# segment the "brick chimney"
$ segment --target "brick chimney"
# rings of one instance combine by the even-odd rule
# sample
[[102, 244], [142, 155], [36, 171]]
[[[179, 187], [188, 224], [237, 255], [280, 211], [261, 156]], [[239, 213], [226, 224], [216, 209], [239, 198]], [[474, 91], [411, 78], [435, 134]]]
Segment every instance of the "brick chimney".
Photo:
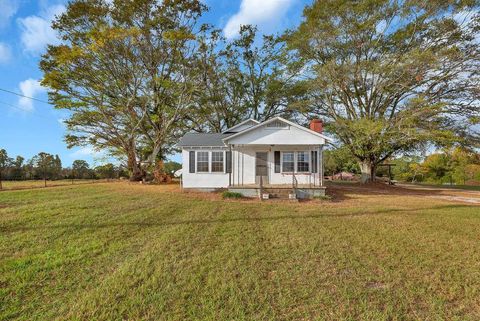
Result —
[[324, 132], [323, 131], [323, 121], [320, 119], [313, 119], [310, 121], [310, 125], [309, 128], [314, 131], [320, 133]]

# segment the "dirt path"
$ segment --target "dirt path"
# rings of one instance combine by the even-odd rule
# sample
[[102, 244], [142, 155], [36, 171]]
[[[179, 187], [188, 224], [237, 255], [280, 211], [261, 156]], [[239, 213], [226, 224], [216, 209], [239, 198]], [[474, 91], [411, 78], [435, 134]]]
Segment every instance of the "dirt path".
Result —
[[341, 194], [345, 192], [349, 192], [367, 195], [405, 195], [431, 198], [471, 204], [480, 205], [480, 191], [476, 191], [456, 189], [452, 189], [441, 187], [421, 186], [402, 184], [391, 186], [380, 183], [364, 185], [355, 183], [350, 184], [340, 183], [331, 183], [329, 187], [333, 194], [341, 197]]

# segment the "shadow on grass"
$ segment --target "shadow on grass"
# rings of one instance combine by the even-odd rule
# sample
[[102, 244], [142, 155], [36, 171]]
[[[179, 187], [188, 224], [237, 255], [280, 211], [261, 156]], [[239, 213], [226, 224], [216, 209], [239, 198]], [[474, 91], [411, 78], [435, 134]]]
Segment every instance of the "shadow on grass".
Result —
[[410, 213], [422, 211], [436, 210], [471, 208], [473, 206], [465, 205], [444, 205], [440, 206], [414, 209], [382, 209], [374, 211], [367, 211], [355, 213], [324, 214], [292, 215], [266, 216], [229, 218], [217, 219], [196, 219], [180, 221], [148, 222], [126, 222], [98, 224], [60, 224], [50, 225], [28, 226], [22, 226], [0, 227], [0, 232], [4, 233], [48, 229], [73, 229], [77, 230], [84, 229], [96, 229], [116, 227], [129, 227], [133, 226], [140, 227], [160, 227], [180, 225], [199, 224], [213, 224], [224, 223], [247, 222], [275, 221], [284, 220], [312, 219], [325, 218], [357, 217], [361, 216], [389, 214], [402, 212], [405, 213]]

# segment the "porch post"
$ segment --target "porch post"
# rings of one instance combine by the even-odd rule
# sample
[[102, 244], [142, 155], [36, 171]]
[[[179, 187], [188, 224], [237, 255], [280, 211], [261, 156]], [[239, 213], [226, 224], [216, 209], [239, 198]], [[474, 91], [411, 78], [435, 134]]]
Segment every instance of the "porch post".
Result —
[[230, 163], [229, 167], [230, 165], [229, 178], [229, 186], [232, 186], [232, 180], [233, 164], [233, 157], [232, 148], [231, 144], [227, 145], [229, 146], [230, 158]]
[[319, 167], [319, 173], [320, 177], [319, 178], [320, 186], [323, 186], [324, 184], [324, 175], [323, 158], [323, 145], [320, 145], [319, 148]]

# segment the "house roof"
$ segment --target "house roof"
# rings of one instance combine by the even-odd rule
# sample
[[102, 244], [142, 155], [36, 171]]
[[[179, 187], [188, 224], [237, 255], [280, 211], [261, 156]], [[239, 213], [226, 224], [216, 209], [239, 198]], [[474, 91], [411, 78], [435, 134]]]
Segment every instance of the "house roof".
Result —
[[325, 139], [325, 140], [332, 141], [332, 139], [324, 135], [310, 129], [297, 124], [287, 120], [281, 117], [275, 117], [263, 122], [237, 133], [235, 133], [224, 138], [222, 140], [227, 141], [232, 138], [240, 136], [246, 133], [261, 127], [275, 121], [280, 121], [304, 131]]
[[[275, 121], [280, 121], [316, 136], [331, 141], [332, 139], [319, 133], [280, 117], [276, 117], [260, 123], [258, 121], [251, 119], [245, 121], [233, 127], [222, 133], [187, 133], [181, 138], [177, 145], [179, 147], [225, 147], [227, 141], [231, 138], [237, 137]], [[246, 124], [252, 121], [257, 124], [255, 125], [236, 133], [229, 132], [236, 127]]]
[[180, 140], [177, 146], [182, 147], [208, 146], [211, 147], [224, 147], [225, 145], [223, 139], [233, 134], [215, 133], [186, 133]]
[[260, 122], [254, 119], [250, 118], [230, 128], [226, 129], [223, 133], [235, 133], [239, 131], [236, 131], [237, 128], [247, 124], [250, 123], [252, 123], [252, 126], [254, 126], [260, 123]]

